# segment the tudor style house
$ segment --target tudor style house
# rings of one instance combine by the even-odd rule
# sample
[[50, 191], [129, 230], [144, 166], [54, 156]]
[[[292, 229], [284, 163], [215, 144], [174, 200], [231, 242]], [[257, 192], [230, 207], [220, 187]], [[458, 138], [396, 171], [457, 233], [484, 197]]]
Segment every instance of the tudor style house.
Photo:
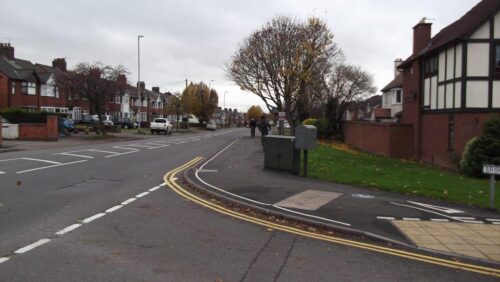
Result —
[[466, 143], [473, 137], [481, 133], [483, 123], [492, 113], [500, 113], [500, 0], [483, 0], [462, 17], [443, 29], [431, 39], [431, 24], [424, 19], [414, 27], [413, 46], [413, 54], [400, 65], [403, 79], [403, 123], [413, 125], [413, 150], [414, 158], [451, 168], [456, 168]]

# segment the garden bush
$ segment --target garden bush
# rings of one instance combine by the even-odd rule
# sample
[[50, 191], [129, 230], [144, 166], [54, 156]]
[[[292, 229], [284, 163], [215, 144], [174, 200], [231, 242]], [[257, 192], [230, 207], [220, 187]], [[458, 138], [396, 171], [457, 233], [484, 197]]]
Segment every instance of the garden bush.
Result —
[[47, 115], [55, 115], [64, 117], [68, 115], [67, 114], [48, 112], [43, 111], [39, 112], [29, 111], [21, 109], [8, 109], [0, 112], [0, 116], [5, 119], [11, 123], [17, 124], [22, 123], [47, 123]]
[[495, 116], [484, 122], [483, 131], [481, 135], [470, 140], [465, 147], [460, 166], [463, 173], [472, 176], [482, 176], [482, 165], [487, 164], [500, 165], [500, 116]]

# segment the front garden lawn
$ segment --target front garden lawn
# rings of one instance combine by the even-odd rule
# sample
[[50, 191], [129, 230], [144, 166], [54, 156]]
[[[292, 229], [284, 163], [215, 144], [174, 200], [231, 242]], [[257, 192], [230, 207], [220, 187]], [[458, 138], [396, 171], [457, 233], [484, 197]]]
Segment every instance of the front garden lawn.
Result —
[[[382, 190], [407, 194], [412, 194], [448, 200], [454, 202], [489, 208], [489, 180], [472, 178], [416, 162], [392, 159], [380, 156], [363, 153], [341, 143], [320, 143], [316, 150], [309, 152], [309, 176], [320, 179], [334, 182], [359, 186], [376, 188]], [[496, 199], [496, 209], [500, 209], [500, 188], [497, 180]]]

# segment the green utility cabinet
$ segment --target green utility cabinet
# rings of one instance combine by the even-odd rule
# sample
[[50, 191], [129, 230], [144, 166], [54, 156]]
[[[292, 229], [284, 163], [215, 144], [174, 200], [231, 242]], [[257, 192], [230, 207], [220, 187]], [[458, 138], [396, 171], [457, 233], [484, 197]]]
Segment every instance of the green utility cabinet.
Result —
[[264, 138], [264, 144], [263, 142], [265, 156], [264, 165], [265, 168], [277, 169], [289, 171], [295, 174], [298, 174], [300, 170], [300, 151], [295, 148], [295, 137], [293, 136], [269, 135]]

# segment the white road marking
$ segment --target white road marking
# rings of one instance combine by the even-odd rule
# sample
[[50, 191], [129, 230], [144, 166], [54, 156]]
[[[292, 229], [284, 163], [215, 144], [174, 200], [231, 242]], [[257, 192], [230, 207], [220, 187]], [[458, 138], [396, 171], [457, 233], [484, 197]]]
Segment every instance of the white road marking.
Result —
[[469, 223], [484, 224], [484, 222], [475, 220], [465, 220], [462, 222]]
[[183, 141], [175, 143], [176, 144], [182, 144], [188, 142], [186, 141]]
[[20, 174], [33, 171], [50, 168], [55, 167], [57, 167], [69, 165], [84, 162], [88, 161], [86, 160], [78, 160], [80, 161], [76, 161], [67, 163], [62, 163], [54, 165], [41, 167], [37, 168], [20, 171], [16, 172], [16, 174]]
[[381, 216], [377, 216], [377, 219], [390, 220], [395, 220], [395, 218], [393, 217], [387, 217]]
[[149, 192], [153, 192], [161, 188], [161, 186], [157, 186], [155, 187], [154, 187], [148, 190]]
[[82, 225], [83, 224], [75, 224], [71, 225], [56, 232], [55, 234], [58, 235], [63, 235], [69, 232], [74, 230]]
[[6, 174], [6, 172], [0, 171], [0, 174]]
[[453, 219], [462, 220], [474, 220], [477, 218], [471, 217], [452, 217]]
[[51, 241], [51, 239], [40, 239], [38, 241], [14, 251], [14, 253], [18, 254], [22, 254], [27, 252], [35, 248], [43, 245]]
[[89, 149], [89, 151], [96, 152], [104, 153], [108, 154], [112, 154], [116, 155], [121, 154], [120, 152], [108, 151], [93, 149]]
[[190, 140], [192, 141], [200, 141], [202, 139], [197, 138], [195, 139]]
[[78, 154], [68, 153], [56, 153], [53, 155], [63, 155], [72, 156], [84, 158], [91, 159], [95, 158], [94, 157], [85, 155]]
[[98, 214], [97, 214], [93, 216], [87, 218], [82, 221], [82, 222], [86, 224], [91, 222], [97, 219], [106, 215], [105, 213], [100, 213]]
[[418, 218], [404, 218], [404, 217], [401, 219], [408, 221], [419, 221], [422, 219]]
[[500, 225], [500, 222], [492, 222], [492, 224], [499, 225]]
[[140, 198], [145, 196], [149, 194], [151, 192], [146, 192], [148, 191], [141, 193], [135, 196], [136, 198]]
[[5, 262], [9, 260], [11, 258], [7, 257], [0, 257], [0, 264]]
[[351, 224], [346, 223], [329, 219], [321, 217], [303, 213], [292, 210], [277, 206], [273, 205], [273, 207], [292, 213], [308, 217], [318, 219], [329, 222], [337, 224], [339, 224], [347, 226], [351, 226]]
[[411, 204], [417, 205], [442, 212], [444, 212], [448, 214], [464, 213], [464, 211], [454, 209], [450, 208], [433, 205], [422, 203], [411, 201], [406, 201], [409, 203], [413, 203]]
[[500, 222], [500, 219], [486, 219], [487, 221], [496, 222]]
[[51, 161], [39, 159], [29, 158], [21, 158], [19, 159], [28, 160], [42, 162], [54, 164], [59, 165], [57, 164], [62, 164], [59, 162]]
[[447, 219], [430, 219], [431, 221], [440, 222], [449, 222], [449, 220]]
[[163, 183], [158, 186], [162, 187], [166, 186], [166, 183]]
[[439, 216], [448, 218], [463, 222], [463, 220], [457, 219], [447, 215], [432, 211], [421, 208], [408, 205], [398, 203], [394, 202], [391, 202], [389, 203], [394, 205], [406, 207], [413, 209], [415, 209], [423, 211], [434, 214], [439, 215]]
[[178, 179], [179, 178], [175, 177], [171, 179], [174, 181], [177, 181]]
[[121, 205], [117, 205], [113, 207], [106, 210], [104, 211], [107, 213], [111, 213], [123, 207], [123, 205], [119, 204]]
[[136, 200], [138, 198], [131, 198], [121, 203], [121, 205], [126, 205]]
[[196, 171], [206, 173], [216, 173], [219, 171], [215, 169], [199, 169]]

